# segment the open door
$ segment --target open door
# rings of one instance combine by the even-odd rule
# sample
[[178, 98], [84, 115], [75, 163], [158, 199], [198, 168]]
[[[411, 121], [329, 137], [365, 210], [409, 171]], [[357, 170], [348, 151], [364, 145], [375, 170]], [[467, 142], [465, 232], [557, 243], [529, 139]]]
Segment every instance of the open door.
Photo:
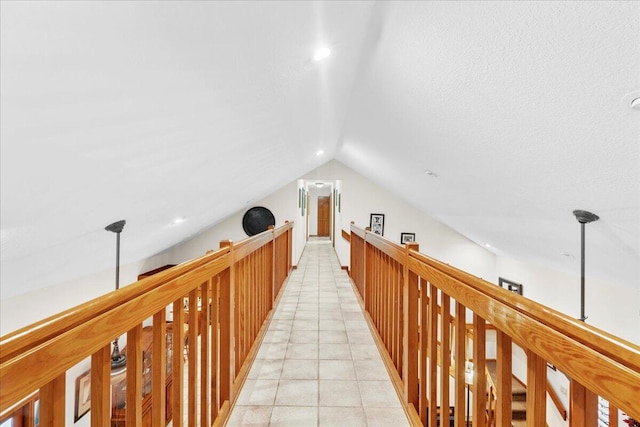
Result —
[[330, 196], [318, 196], [318, 205], [317, 228], [317, 233], [319, 237], [330, 237], [330, 202]]

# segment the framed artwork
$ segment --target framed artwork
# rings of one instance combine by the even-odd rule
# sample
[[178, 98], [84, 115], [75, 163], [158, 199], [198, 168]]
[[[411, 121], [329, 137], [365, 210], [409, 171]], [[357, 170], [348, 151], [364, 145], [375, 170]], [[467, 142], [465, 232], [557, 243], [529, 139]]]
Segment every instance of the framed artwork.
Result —
[[370, 227], [372, 232], [379, 235], [383, 236], [384, 234], [384, 214], [370, 214]]
[[499, 277], [499, 286], [504, 287], [508, 290], [517, 294], [522, 295], [523, 295], [523, 285], [519, 283], [514, 282], [510, 280], [505, 279], [501, 277]]
[[410, 243], [411, 242], [415, 242], [415, 233], [402, 232], [401, 234], [401, 238], [400, 240], [402, 244]]
[[76, 422], [90, 410], [91, 402], [91, 382], [90, 371], [87, 371], [82, 374], [76, 379], [75, 411], [74, 423]]

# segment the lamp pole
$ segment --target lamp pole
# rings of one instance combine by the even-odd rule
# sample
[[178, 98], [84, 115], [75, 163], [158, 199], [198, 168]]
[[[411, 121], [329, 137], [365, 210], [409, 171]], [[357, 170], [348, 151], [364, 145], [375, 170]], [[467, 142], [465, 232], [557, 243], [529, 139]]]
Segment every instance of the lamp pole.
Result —
[[[116, 266], [115, 289], [119, 290], [120, 244], [120, 235], [127, 221], [121, 220], [105, 226], [105, 230], [116, 233]], [[113, 342], [114, 347], [111, 356], [111, 367], [112, 371], [125, 366], [126, 364], [126, 356], [120, 352], [118, 344], [118, 338], [117, 336]]]
[[579, 319], [584, 322], [587, 318], [585, 314], [585, 224], [599, 220], [598, 216], [590, 212], [582, 210], [574, 210], [573, 213], [578, 221], [581, 225], [581, 315]]

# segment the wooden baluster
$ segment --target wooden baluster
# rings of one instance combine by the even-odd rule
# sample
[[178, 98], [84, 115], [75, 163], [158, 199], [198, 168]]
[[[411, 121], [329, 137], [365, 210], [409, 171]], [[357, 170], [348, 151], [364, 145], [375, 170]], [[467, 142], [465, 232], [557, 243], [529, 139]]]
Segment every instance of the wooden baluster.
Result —
[[219, 326], [219, 288], [220, 278], [218, 274], [211, 282], [212, 283], [211, 326], [211, 390], [212, 394], [211, 401], [211, 420], [215, 420], [218, 414], [220, 403], [219, 379], [217, 374], [219, 357], [218, 324]]
[[110, 397], [111, 388], [110, 385], [110, 366], [111, 360], [110, 356], [111, 348], [110, 342], [91, 356], [91, 425], [109, 425], [111, 416]]
[[408, 266], [408, 254], [409, 250], [419, 251], [418, 243], [411, 243], [406, 245], [407, 258], [404, 267], [403, 300], [403, 345], [404, 349], [403, 356], [403, 378], [405, 398], [407, 402], [412, 403], [417, 410], [421, 409], [418, 391], [418, 361], [419, 339], [419, 325], [418, 320], [419, 310], [418, 303], [419, 305], [418, 275], [411, 271]]
[[188, 395], [188, 403], [187, 407], [188, 419], [188, 423], [189, 427], [195, 427], [197, 423], [197, 374], [198, 369], [197, 360], [198, 336], [200, 325], [198, 325], [198, 310], [197, 305], [198, 289], [194, 288], [189, 294], [189, 310], [188, 321], [189, 325], [188, 334], [188, 385], [187, 389]]
[[[570, 380], [570, 427], [593, 427], [597, 426], [597, 396], [581, 384], [574, 380]], [[546, 367], [545, 369], [545, 376], [546, 374]]]
[[65, 407], [66, 373], [63, 373], [55, 378], [40, 389], [40, 426], [43, 427], [65, 427]]
[[497, 380], [496, 425], [498, 426], [507, 425], [511, 425], [512, 409], [512, 340], [506, 333], [497, 330]]
[[419, 414], [421, 420], [426, 421], [426, 412], [428, 398], [427, 389], [427, 360], [429, 316], [428, 309], [429, 300], [427, 294], [428, 286], [428, 282], [420, 277], [419, 281], [420, 301], [420, 350], [419, 354], [420, 370], [419, 403]]
[[141, 341], [142, 337], [142, 325], [140, 324], [129, 330], [127, 334], [127, 360], [126, 383], [127, 390], [126, 393], [126, 422], [128, 426], [142, 426], [142, 345]]
[[440, 314], [441, 324], [441, 377], [440, 400], [440, 411], [441, 425], [444, 425], [445, 419], [449, 423], [450, 382], [449, 378], [450, 374], [451, 358], [450, 344], [451, 338], [450, 332], [451, 318], [450, 296], [442, 292], [441, 297], [441, 310]]
[[474, 426], [480, 426], [485, 424], [486, 410], [486, 394], [487, 390], [486, 379], [486, 325], [485, 320], [478, 315], [474, 313], [473, 355], [474, 369], [473, 394], [474, 394], [473, 413], [472, 418]]
[[152, 354], [152, 421], [154, 425], [164, 425], [166, 421], [166, 356], [166, 309], [164, 308], [153, 316], [153, 331]]
[[609, 403], [609, 426], [612, 427], [617, 427], [619, 423], [618, 418], [618, 410], [613, 404]]
[[455, 427], [465, 427], [465, 413], [462, 409], [465, 408], [465, 391], [466, 385], [465, 378], [466, 346], [466, 307], [462, 304], [456, 301], [455, 324], [455, 409]]
[[201, 331], [200, 338], [201, 342], [200, 361], [200, 426], [206, 426], [211, 425], [208, 418], [209, 416], [209, 373], [210, 375], [209, 366], [208, 355], [210, 344], [210, 328], [209, 324], [210, 314], [209, 292], [210, 280], [202, 284], [200, 288], [201, 302], [200, 319]]
[[546, 394], [547, 374], [546, 361], [541, 357], [531, 351], [527, 351], [527, 425], [530, 427], [546, 427]]
[[184, 349], [185, 342], [184, 329], [183, 297], [173, 302], [173, 311], [172, 364], [172, 376], [173, 380], [172, 393], [172, 427], [182, 427], [183, 423], [184, 400], [183, 395]]
[[[235, 280], [234, 276], [235, 272], [232, 256], [232, 265], [227, 269], [220, 273], [220, 282], [219, 286], [220, 302], [219, 308], [220, 328], [220, 400], [221, 404], [225, 401], [232, 401], [234, 397], [234, 392], [232, 386], [235, 376], [232, 368], [235, 364], [234, 356], [235, 354], [234, 344], [235, 340], [235, 298], [233, 284]], [[219, 247], [230, 247], [233, 256], [233, 242], [229, 241], [222, 241]]]
[[436, 287], [430, 284], [429, 307], [429, 320], [428, 324], [429, 330], [428, 347], [429, 369], [428, 376], [429, 390], [428, 394], [429, 405], [428, 412], [429, 416], [428, 423], [429, 426], [436, 426], [437, 418], [437, 357], [438, 325], [438, 312], [437, 307], [438, 291]]

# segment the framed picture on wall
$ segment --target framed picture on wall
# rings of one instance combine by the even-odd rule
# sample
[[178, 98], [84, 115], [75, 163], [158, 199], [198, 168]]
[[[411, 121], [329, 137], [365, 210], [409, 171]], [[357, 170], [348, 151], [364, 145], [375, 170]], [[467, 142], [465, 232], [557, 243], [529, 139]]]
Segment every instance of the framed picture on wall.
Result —
[[90, 371], [87, 371], [77, 377], [76, 382], [75, 407], [74, 422], [76, 422], [90, 410], [91, 402], [91, 382]]
[[410, 242], [415, 242], [415, 233], [402, 232], [400, 242], [401, 240], [401, 244], [412, 243]]
[[505, 288], [510, 291], [520, 295], [523, 295], [523, 285], [519, 283], [514, 282], [510, 280], [499, 277], [499, 284], [500, 286]]
[[370, 227], [372, 232], [379, 235], [383, 236], [384, 234], [384, 219], [385, 215], [383, 214], [370, 214]]

